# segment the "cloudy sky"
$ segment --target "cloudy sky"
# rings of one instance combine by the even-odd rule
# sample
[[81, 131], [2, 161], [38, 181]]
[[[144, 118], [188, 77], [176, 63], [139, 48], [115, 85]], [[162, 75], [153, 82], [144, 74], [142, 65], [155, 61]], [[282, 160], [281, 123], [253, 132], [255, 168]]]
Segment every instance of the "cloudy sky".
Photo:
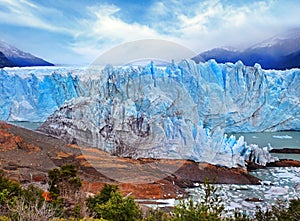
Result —
[[0, 0], [0, 39], [19, 48], [56, 64], [87, 64], [106, 51], [123, 43], [143, 39], [158, 39], [171, 41], [191, 49], [198, 53], [215, 47], [230, 46], [241, 48], [247, 47], [280, 33], [300, 26], [300, 0], [253, 0], [249, 1], [231, 0], [187, 0], [183, 1], [175, 0], [142, 0], [138, 1], [112, 0], [101, 1], [93, 0]]

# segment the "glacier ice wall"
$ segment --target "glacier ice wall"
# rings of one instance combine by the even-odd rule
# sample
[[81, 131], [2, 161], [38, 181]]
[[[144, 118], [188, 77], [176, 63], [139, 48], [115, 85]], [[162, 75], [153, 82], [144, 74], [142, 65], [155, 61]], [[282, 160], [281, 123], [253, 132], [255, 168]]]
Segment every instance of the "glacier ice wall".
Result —
[[61, 137], [71, 143], [97, 147], [118, 155], [136, 157], [152, 157], [185, 158], [229, 166], [245, 165], [245, 160], [250, 160], [262, 164], [272, 160], [266, 149], [259, 148], [255, 145], [247, 145], [241, 137], [238, 141], [233, 137], [227, 137], [224, 132], [293, 130], [300, 130], [300, 69], [295, 69], [284, 71], [266, 71], [261, 69], [259, 65], [252, 67], [246, 67], [241, 62], [222, 64], [218, 64], [212, 60], [206, 63], [196, 64], [192, 61], [186, 60], [178, 64], [173, 64], [165, 68], [156, 68], [152, 63], [144, 68], [123, 67], [115, 68], [108, 66], [102, 71], [89, 76], [88, 71], [80, 75], [50, 73], [40, 78], [33, 74], [25, 77], [21, 77], [12, 71], [8, 73], [2, 69], [0, 77], [1, 102], [1, 119], [8, 120], [29, 120], [42, 121], [50, 116], [40, 129], [44, 132]]
[[[154, 158], [189, 159], [199, 162], [206, 162], [229, 167], [246, 166], [246, 161], [251, 161], [262, 165], [277, 160], [269, 154], [269, 147], [261, 148], [254, 144], [247, 145], [242, 136], [238, 140], [233, 136], [227, 137], [219, 126], [212, 131], [202, 126], [201, 123], [197, 123], [193, 110], [189, 111], [185, 106], [180, 106], [180, 101], [169, 100], [166, 95], [149, 93], [149, 96], [143, 93], [143, 98], [135, 102], [130, 99], [123, 100], [117, 96], [106, 100], [101, 97], [95, 96], [87, 98], [81, 97], [66, 103], [54, 114], [49, 117], [39, 130], [63, 139], [67, 142], [85, 146], [95, 147], [106, 151], [118, 156], [138, 158]], [[163, 82], [156, 81], [156, 87]], [[145, 87], [144, 92], [152, 88]], [[138, 92], [134, 90], [128, 93], [135, 93]], [[182, 101], [189, 98], [182, 97]], [[187, 109], [187, 113], [184, 113], [184, 109]]]
[[[141, 84], [155, 85], [158, 78], [170, 83], [162, 87], [169, 87], [176, 84], [177, 88], [172, 97], [188, 95], [189, 99], [187, 104], [189, 111], [193, 110], [198, 121], [206, 128], [213, 129], [218, 126], [229, 132], [254, 132], [288, 130], [300, 130], [300, 69], [293, 69], [285, 71], [262, 70], [259, 65], [248, 67], [239, 62], [235, 64], [217, 64], [213, 59], [205, 63], [196, 64], [192, 61], [186, 60], [177, 65], [173, 64], [165, 69], [156, 68], [151, 65], [145, 68], [107, 68], [103, 71], [90, 74], [82, 69], [78, 70], [73, 74], [74, 68], [65, 69], [61, 72], [52, 68], [43, 70], [42, 78], [37, 70], [31, 69], [26, 76], [22, 76], [22, 69], [0, 70], [0, 120], [43, 121], [62, 105], [66, 101], [78, 97], [89, 97], [103, 92], [101, 88], [107, 83], [107, 79], [117, 81], [115, 85], [110, 83], [114, 87], [118, 89], [122, 82], [140, 79]], [[158, 87], [151, 87], [155, 89], [152, 93], [162, 89]], [[186, 95], [177, 95], [184, 92]], [[132, 87], [129, 82], [127, 87]]]
[[[83, 95], [80, 81], [77, 76], [73, 76], [69, 73], [65, 75], [58, 74], [54, 72], [45, 74], [47, 75], [39, 76], [34, 74], [35, 69], [29, 69], [32, 71], [23, 77], [21, 73], [19, 75], [20, 69], [12, 69], [11, 74], [2, 69], [0, 72], [0, 120], [15, 121], [43, 122], [44, 121], [67, 100]], [[17, 71], [17, 74], [13, 73]]]

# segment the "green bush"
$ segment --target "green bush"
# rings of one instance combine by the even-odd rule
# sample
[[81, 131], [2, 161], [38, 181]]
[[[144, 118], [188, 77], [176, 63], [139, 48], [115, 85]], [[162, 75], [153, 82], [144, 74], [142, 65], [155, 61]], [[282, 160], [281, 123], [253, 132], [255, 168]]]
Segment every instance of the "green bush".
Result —
[[4, 215], [5, 216], [9, 214], [9, 208], [13, 206], [17, 200], [18, 197], [22, 195], [22, 189], [20, 184], [14, 181], [12, 181], [8, 179], [3, 176], [3, 171], [0, 170], [0, 215]]
[[290, 201], [288, 209], [288, 213], [290, 214], [290, 220], [297, 220], [299, 221], [300, 219], [300, 199], [294, 199], [290, 200]]
[[95, 197], [91, 197], [87, 199], [87, 205], [91, 214], [96, 218], [103, 218], [108, 220], [117, 221], [133, 221], [138, 220], [142, 218], [142, 214], [140, 209], [138, 205], [137, 205], [132, 197], [123, 197], [121, 193], [119, 192], [117, 187], [112, 185], [105, 185], [103, 189]]
[[199, 202], [196, 203], [192, 200], [186, 201], [182, 201], [177, 205], [174, 208], [171, 214], [172, 216], [172, 220], [177, 221], [181, 221], [212, 220], [212, 221], [216, 220], [222, 220], [221, 215], [225, 208], [220, 197], [217, 192], [218, 188], [208, 183], [210, 182], [206, 179], [204, 183], [203, 188], [204, 194], [200, 197]]
[[14, 181], [8, 179], [3, 176], [3, 172], [4, 171], [0, 170], [0, 192], [1, 192], [5, 190], [9, 192], [10, 194], [10, 196], [19, 196], [21, 194], [22, 190], [21, 185], [18, 183]]
[[49, 171], [48, 173], [48, 177], [49, 191], [54, 199], [58, 197], [58, 196], [65, 197], [74, 197], [74, 196], [80, 189], [82, 185], [81, 179], [77, 177], [77, 171], [75, 166], [70, 164], [67, 164], [58, 169], [58, 168]]
[[143, 220], [146, 221], [169, 221], [170, 219], [170, 214], [166, 213], [166, 212], [159, 208], [155, 208], [157, 209], [150, 209], [145, 219]]
[[132, 197], [128, 197], [124, 198], [119, 192], [114, 192], [111, 197], [106, 203], [98, 205], [97, 209], [96, 207], [97, 214], [99, 214], [102, 218], [113, 221], [133, 221], [141, 219], [142, 216], [141, 211], [138, 205], [137, 205]]
[[9, 221], [9, 217], [5, 216], [0, 216], [0, 221]]
[[254, 218], [255, 220], [260, 221], [270, 220], [271, 221], [282, 221], [280, 220], [287, 221], [299, 221], [300, 219], [300, 199], [291, 199], [287, 205], [287, 203], [282, 201], [278, 201], [276, 205], [273, 205], [271, 209], [263, 210], [259, 207], [256, 212]]
[[112, 195], [118, 191], [118, 187], [114, 185], [105, 184], [103, 188], [101, 189], [100, 193], [94, 196], [95, 197], [90, 197], [86, 199], [87, 208], [88, 208], [90, 214], [95, 217], [98, 218], [100, 218], [99, 214], [97, 214], [97, 206], [105, 203], [111, 199]]

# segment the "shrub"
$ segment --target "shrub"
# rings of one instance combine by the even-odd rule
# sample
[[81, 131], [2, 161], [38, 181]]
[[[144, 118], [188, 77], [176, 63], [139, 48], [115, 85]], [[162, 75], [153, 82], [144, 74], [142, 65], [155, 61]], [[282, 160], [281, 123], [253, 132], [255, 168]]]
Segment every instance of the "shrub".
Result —
[[132, 221], [140, 219], [142, 214], [140, 209], [138, 205], [137, 205], [132, 197], [123, 197], [119, 191], [117, 186], [109, 185], [106, 184], [100, 192], [95, 197], [91, 197], [87, 199], [87, 205], [92, 215], [97, 218], [103, 218], [108, 220], [119, 221]]
[[117, 221], [133, 221], [141, 219], [142, 216], [141, 211], [138, 205], [137, 205], [132, 197], [123, 197], [120, 192], [114, 192], [116, 193], [112, 193], [112, 195], [110, 199], [105, 203], [101, 204], [96, 207], [97, 214], [101, 217], [108, 220]]
[[82, 185], [81, 179], [77, 177], [77, 171], [74, 165], [68, 164], [63, 166], [59, 169], [54, 169], [48, 172], [48, 177], [49, 191], [54, 199], [60, 196], [65, 198], [70, 197], [74, 197], [74, 195], [78, 192]]
[[21, 185], [14, 181], [12, 181], [8, 179], [3, 176], [3, 171], [0, 170], [0, 215], [7, 215], [9, 212], [9, 208], [13, 206], [17, 200], [17, 199], [20, 195], [21, 197], [22, 191]]
[[150, 209], [145, 219], [143, 220], [146, 221], [169, 221], [170, 219], [170, 215], [161, 209], [159, 208], [155, 208], [157, 209]]
[[287, 205], [287, 203], [282, 201], [278, 201], [277, 204], [272, 206], [272, 208], [265, 211], [258, 207], [254, 217], [256, 221], [266, 221], [264, 220], [273, 221], [277, 221], [283, 220], [296, 221], [300, 220], [300, 199], [291, 199]]
[[112, 195], [118, 191], [118, 187], [114, 185], [105, 184], [103, 188], [101, 189], [100, 193], [94, 196], [95, 197], [90, 197], [86, 199], [86, 203], [90, 214], [95, 217], [97, 218], [101, 218], [97, 215], [97, 206], [105, 203], [111, 199]]
[[210, 182], [206, 179], [204, 183], [203, 188], [204, 194], [202, 195], [197, 203], [190, 199], [189, 201], [182, 201], [177, 205], [174, 208], [172, 212], [172, 220], [184, 221], [205, 220], [222, 220], [221, 215], [225, 208], [220, 197], [217, 192], [218, 188], [208, 183]]
[[5, 216], [0, 216], [0, 221], [9, 221], [9, 217]]
[[289, 201], [291, 202], [290, 203], [288, 208], [288, 212], [290, 215], [290, 220], [300, 220], [300, 199], [293, 199]]

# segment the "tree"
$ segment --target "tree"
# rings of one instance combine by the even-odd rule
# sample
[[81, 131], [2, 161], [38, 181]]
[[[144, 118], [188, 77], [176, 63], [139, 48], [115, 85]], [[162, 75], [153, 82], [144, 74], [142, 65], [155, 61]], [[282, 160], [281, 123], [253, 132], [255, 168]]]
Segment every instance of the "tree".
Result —
[[81, 179], [77, 177], [77, 171], [75, 166], [71, 164], [67, 164], [62, 166], [58, 168], [48, 171], [48, 178], [49, 190], [52, 200], [51, 204], [53, 208], [55, 208], [56, 212], [55, 217], [62, 217], [67, 216], [67, 217], [76, 215], [76, 217], [80, 216], [78, 209], [78, 204], [80, 200], [81, 195], [80, 194], [80, 189], [82, 185]]
[[105, 184], [100, 193], [93, 197], [87, 198], [87, 205], [91, 214], [96, 218], [103, 218], [108, 220], [119, 221], [130, 221], [139, 220], [142, 215], [141, 211], [138, 205], [137, 205], [132, 197], [123, 197], [119, 191], [117, 186]]
[[55, 199], [59, 196], [64, 197], [62, 198], [74, 197], [74, 196], [80, 189], [82, 185], [81, 179], [77, 177], [77, 171], [74, 165], [68, 164], [67, 164], [58, 169], [57, 168], [49, 171], [48, 173], [48, 177], [49, 191], [50, 192], [52, 197]]
[[114, 192], [116, 193], [112, 193], [111, 198], [105, 203], [101, 204], [96, 207], [97, 214], [102, 218], [113, 221], [134, 221], [138, 220], [142, 218], [142, 214], [140, 209], [138, 205], [137, 205], [132, 197], [123, 197], [120, 192]]
[[97, 214], [96, 208], [100, 205], [105, 203], [111, 199], [113, 193], [115, 193], [118, 191], [118, 187], [114, 185], [104, 184], [104, 186], [101, 190], [99, 194], [95, 195], [94, 197], [90, 197], [86, 199], [86, 203], [89, 211], [90, 213], [91, 214], [97, 218], [100, 218]]
[[16, 201], [18, 197], [22, 194], [22, 189], [20, 184], [14, 181], [12, 181], [4, 177], [3, 172], [4, 171], [0, 170], [0, 215], [7, 215], [9, 212], [9, 207], [13, 205]]

